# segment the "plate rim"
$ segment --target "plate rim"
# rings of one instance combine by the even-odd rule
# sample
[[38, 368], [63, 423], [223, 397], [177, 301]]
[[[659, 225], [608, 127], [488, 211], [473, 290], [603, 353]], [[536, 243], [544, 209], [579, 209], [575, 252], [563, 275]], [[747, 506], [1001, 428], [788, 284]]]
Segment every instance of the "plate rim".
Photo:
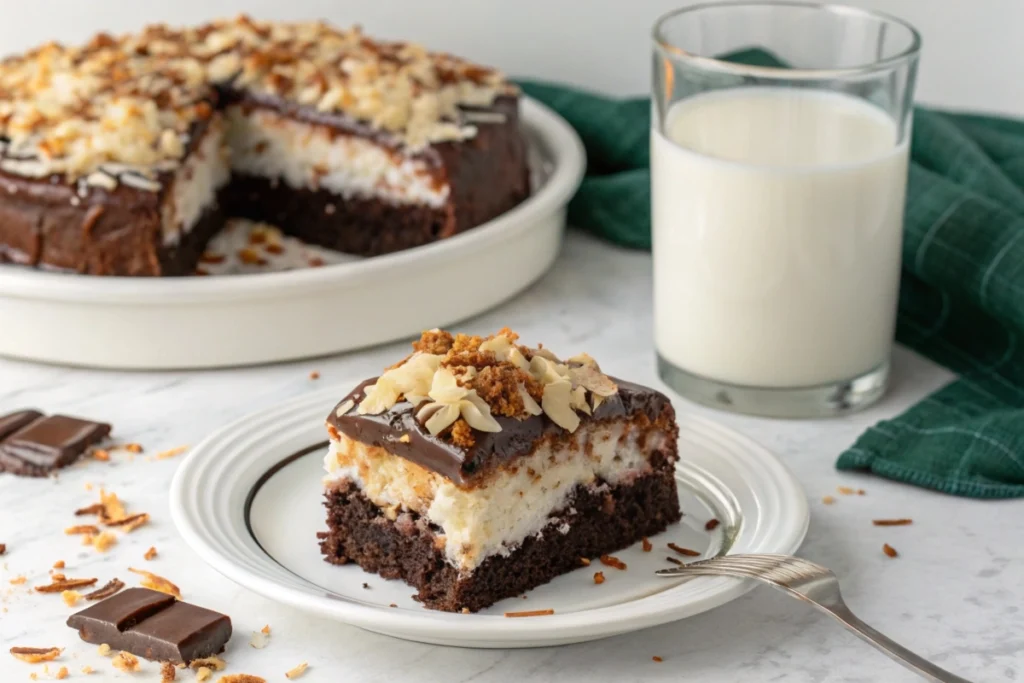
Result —
[[[740, 597], [754, 587], [753, 583], [720, 577], [703, 580], [703, 592], [678, 605], [666, 604], [665, 596], [672, 596], [672, 589], [623, 603], [548, 616], [541, 619], [507, 619], [499, 615], [474, 615], [470, 622], [465, 615], [431, 611], [391, 610], [316, 594], [266, 577], [248, 568], [243, 558], [216, 546], [203, 536], [202, 526], [222, 525], [231, 533], [238, 534], [232, 523], [203, 520], [198, 527], [186, 495], [192, 474], [199, 469], [209, 453], [217, 456], [221, 439], [231, 440], [241, 430], [251, 431], [254, 424], [273, 425], [273, 417], [312, 413], [313, 409], [331, 405], [347, 382], [326, 387], [236, 419], [203, 439], [180, 464], [171, 483], [169, 502], [172, 521], [184, 541], [208, 565], [233, 582], [267, 598], [304, 611], [369, 630], [411, 640], [475, 647], [528, 647], [601, 638], [682, 619], [712, 609]], [[690, 413], [682, 413], [681, 426], [699, 425], [710, 433], [723, 436], [773, 472], [773, 492], [794, 495], [786, 499], [795, 506], [785, 538], [779, 540], [771, 552], [794, 553], [804, 540], [809, 526], [809, 505], [802, 486], [787, 466], [768, 449], [746, 436], [707, 418]], [[262, 559], [306, 584], [315, 585], [279, 564], [248, 530], [241, 530], [259, 549]], [[250, 481], [242, 498], [247, 498], [254, 487]]]
[[340, 283], [358, 282], [371, 273], [392, 268], [429, 267], [437, 260], [443, 260], [454, 252], [477, 251], [514, 237], [520, 232], [529, 230], [538, 219], [567, 204], [581, 182], [586, 169], [586, 154], [580, 137], [564, 118], [539, 101], [524, 95], [521, 99], [521, 123], [550, 156], [551, 172], [543, 186], [520, 204], [481, 225], [444, 240], [359, 261], [280, 272], [239, 274], [213, 278], [103, 277], [16, 267], [0, 268], [0, 296], [104, 304], [151, 304], [164, 306], [219, 302], [256, 297], [279, 298], [297, 290], [335, 286]]

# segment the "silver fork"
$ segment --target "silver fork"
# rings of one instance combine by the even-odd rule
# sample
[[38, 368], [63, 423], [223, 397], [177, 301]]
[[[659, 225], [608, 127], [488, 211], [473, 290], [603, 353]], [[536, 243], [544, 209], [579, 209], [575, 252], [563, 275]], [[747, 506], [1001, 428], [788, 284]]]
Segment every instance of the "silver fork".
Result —
[[843, 601], [837, 578], [831, 570], [804, 559], [791, 556], [763, 554], [721, 556], [655, 572], [660, 576], [669, 577], [707, 575], [757, 579], [813, 605], [836, 619], [848, 629], [899, 663], [928, 680], [940, 683], [971, 683], [966, 679], [952, 674], [905, 648], [856, 617]]

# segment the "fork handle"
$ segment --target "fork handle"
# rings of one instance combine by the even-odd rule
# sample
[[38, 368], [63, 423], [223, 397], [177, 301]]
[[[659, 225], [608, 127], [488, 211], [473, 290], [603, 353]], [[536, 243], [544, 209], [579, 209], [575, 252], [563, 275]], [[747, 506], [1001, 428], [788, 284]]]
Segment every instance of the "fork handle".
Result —
[[855, 634], [881, 651], [900, 664], [929, 680], [939, 683], [972, 683], [967, 680], [943, 669], [897, 643], [860, 619], [845, 604], [829, 605], [824, 609]]

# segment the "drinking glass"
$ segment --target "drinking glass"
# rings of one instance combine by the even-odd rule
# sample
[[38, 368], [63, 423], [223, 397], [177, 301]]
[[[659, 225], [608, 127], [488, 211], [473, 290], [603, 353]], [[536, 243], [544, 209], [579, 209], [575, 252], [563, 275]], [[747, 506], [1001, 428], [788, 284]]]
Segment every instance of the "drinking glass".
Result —
[[653, 29], [653, 88], [651, 154], [655, 340], [660, 374], [665, 382], [688, 399], [734, 411], [778, 417], [832, 416], [866, 406], [880, 397], [887, 386], [896, 315], [913, 91], [920, 44], [918, 33], [906, 23], [884, 14], [848, 7], [797, 2], [734, 2], [691, 6], [663, 16]]

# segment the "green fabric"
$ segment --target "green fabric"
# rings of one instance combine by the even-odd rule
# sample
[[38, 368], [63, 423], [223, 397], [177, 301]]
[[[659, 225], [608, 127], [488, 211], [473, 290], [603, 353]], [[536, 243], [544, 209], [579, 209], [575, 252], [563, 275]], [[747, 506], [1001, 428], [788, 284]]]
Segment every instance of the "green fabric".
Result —
[[[883, 421], [868, 430], [837, 460], [839, 470], [865, 469], [885, 477], [957, 495], [984, 498], [1024, 496], [1024, 122], [989, 116], [946, 113], [920, 108], [915, 111], [906, 213], [902, 284], [897, 335], [899, 341], [956, 372], [960, 377], [895, 419]], [[588, 153], [588, 174], [569, 208], [570, 222], [620, 245], [650, 249], [649, 100], [643, 99], [616, 100], [558, 85], [530, 82], [522, 84], [526, 93], [556, 110], [579, 132]]]

